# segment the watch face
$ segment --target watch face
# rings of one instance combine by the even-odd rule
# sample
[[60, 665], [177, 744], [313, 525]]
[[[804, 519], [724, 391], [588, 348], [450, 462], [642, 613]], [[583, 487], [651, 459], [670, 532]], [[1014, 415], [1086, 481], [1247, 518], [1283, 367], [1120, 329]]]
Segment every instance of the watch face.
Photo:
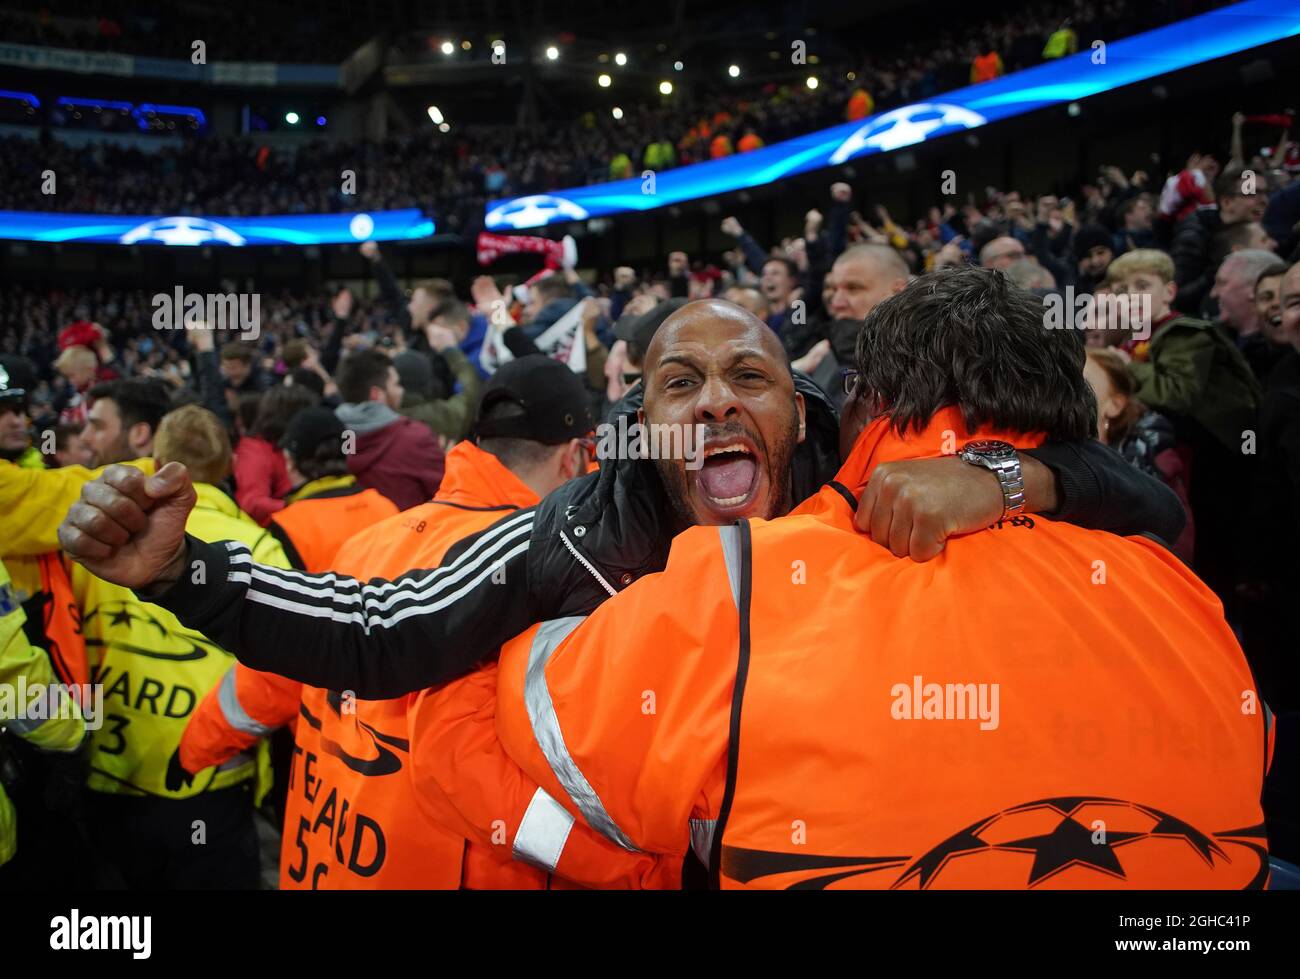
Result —
[[1004, 441], [996, 440], [975, 440], [964, 445], [962, 451], [993, 459], [998, 459], [1009, 456], [1015, 452], [1014, 446]]

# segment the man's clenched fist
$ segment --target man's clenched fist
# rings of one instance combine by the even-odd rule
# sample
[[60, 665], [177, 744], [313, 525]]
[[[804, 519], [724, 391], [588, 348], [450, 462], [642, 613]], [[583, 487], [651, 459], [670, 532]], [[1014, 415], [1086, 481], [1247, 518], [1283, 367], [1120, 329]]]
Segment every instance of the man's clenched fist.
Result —
[[113, 464], [98, 478], [83, 485], [80, 499], [72, 505], [58, 532], [59, 542], [68, 555], [101, 579], [133, 589], [177, 580], [182, 572], [185, 555], [184, 539], [186, 520], [197, 499], [186, 467], [171, 461], [150, 478], [134, 467]]
[[917, 562], [929, 561], [943, 551], [950, 537], [983, 529], [997, 520], [1003, 509], [1002, 494], [996, 477], [988, 470], [973, 466], [954, 456], [933, 459], [907, 460], [883, 463], [875, 467], [863, 492], [855, 516], [855, 527], [899, 557], [908, 557]]

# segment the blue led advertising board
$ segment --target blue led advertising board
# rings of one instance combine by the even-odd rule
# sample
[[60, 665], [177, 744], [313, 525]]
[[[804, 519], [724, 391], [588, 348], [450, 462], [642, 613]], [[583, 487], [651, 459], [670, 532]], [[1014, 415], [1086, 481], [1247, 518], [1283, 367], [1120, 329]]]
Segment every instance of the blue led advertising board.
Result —
[[435, 223], [417, 208], [397, 210], [330, 214], [267, 215], [251, 217], [194, 216], [156, 216], [0, 211], [0, 238], [44, 242], [74, 242], [184, 246], [310, 245], [355, 243], [367, 240], [388, 241], [425, 238], [434, 234]]
[[1300, 4], [1294, 0], [1250, 0], [1106, 45], [1103, 52], [1091, 48], [1059, 60], [852, 122], [805, 135], [744, 154], [656, 173], [652, 193], [645, 193], [640, 177], [489, 202], [484, 224], [489, 230], [506, 231], [651, 209], [768, 184], [789, 176], [901, 148], [1052, 106], [1072, 102], [1300, 34]]

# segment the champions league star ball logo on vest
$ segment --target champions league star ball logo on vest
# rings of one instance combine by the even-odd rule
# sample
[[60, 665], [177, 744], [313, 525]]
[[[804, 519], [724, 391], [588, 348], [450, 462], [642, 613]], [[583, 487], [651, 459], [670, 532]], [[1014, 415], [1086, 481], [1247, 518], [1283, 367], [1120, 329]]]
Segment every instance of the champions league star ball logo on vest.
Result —
[[866, 150], [884, 152], [919, 143], [937, 135], [984, 125], [988, 120], [980, 114], [964, 107], [943, 103], [918, 103], [887, 112], [873, 119], [856, 131], [841, 144], [828, 160], [829, 164], [838, 164]]
[[1090, 886], [1086, 878], [1097, 873], [1135, 886], [1170, 887], [1160, 875], [1172, 872], [1183, 881], [1199, 880], [1202, 886], [1213, 886], [1212, 877], [1241, 859], [1259, 869], [1246, 888], [1262, 888], [1268, 872], [1263, 827], [1232, 828], [1207, 833], [1166, 812], [1146, 805], [1109, 798], [1081, 796], [1040, 800], [1013, 807], [974, 823], [913, 860], [892, 885], [894, 889], [997, 886], [999, 877], [1009, 886], [1037, 887], [1054, 885], [1069, 888]]
[[559, 221], [582, 220], [588, 218], [588, 212], [582, 207], [567, 199], [550, 195], [533, 195], [507, 201], [490, 210], [487, 215], [485, 223], [488, 228], [508, 227], [518, 229], [536, 227]]
[[1226, 827], [1207, 832], [1153, 806], [1113, 798], [1081, 796], [1033, 800], [987, 816], [935, 844], [920, 855], [843, 855], [793, 854], [722, 846], [722, 874], [742, 883], [799, 870], [811, 875], [786, 886], [790, 889], [819, 889], [863, 875], [888, 875], [888, 889], [1090, 889], [1100, 885], [1157, 888], [1222, 886], [1216, 879], [1229, 874], [1237, 887], [1263, 889], [1269, 874], [1264, 826]]
[[228, 227], [217, 222], [197, 217], [178, 216], [159, 219], [139, 225], [122, 235], [118, 242], [122, 244], [155, 243], [173, 246], [196, 246], [206, 244], [222, 244], [234, 246], [243, 246], [246, 239]]

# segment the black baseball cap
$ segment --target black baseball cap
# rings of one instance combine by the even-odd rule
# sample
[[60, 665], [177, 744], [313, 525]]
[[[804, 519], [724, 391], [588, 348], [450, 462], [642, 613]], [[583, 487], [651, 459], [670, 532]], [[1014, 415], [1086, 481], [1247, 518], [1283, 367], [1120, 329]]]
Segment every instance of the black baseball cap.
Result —
[[[595, 425], [589, 397], [582, 380], [565, 364], [541, 354], [531, 354], [503, 364], [484, 384], [473, 428], [474, 439], [499, 437], [525, 439], [553, 446], [586, 435]], [[490, 419], [486, 417], [493, 408], [503, 402], [516, 404], [524, 410], [515, 417]]]
[[311, 406], [300, 410], [291, 419], [280, 442], [280, 446], [299, 459], [313, 456], [322, 442], [332, 439], [341, 439], [345, 430], [344, 425], [331, 409], [321, 406]]
[[29, 358], [13, 355], [2, 355], [0, 359], [0, 400], [7, 403], [20, 402], [25, 406], [29, 401], [37, 385], [37, 371], [34, 363]]
[[614, 326], [614, 333], [617, 338], [636, 344], [644, 355], [655, 333], [667, 317], [687, 304], [689, 299], [678, 297], [660, 302], [647, 312], [633, 316], [621, 316]]

